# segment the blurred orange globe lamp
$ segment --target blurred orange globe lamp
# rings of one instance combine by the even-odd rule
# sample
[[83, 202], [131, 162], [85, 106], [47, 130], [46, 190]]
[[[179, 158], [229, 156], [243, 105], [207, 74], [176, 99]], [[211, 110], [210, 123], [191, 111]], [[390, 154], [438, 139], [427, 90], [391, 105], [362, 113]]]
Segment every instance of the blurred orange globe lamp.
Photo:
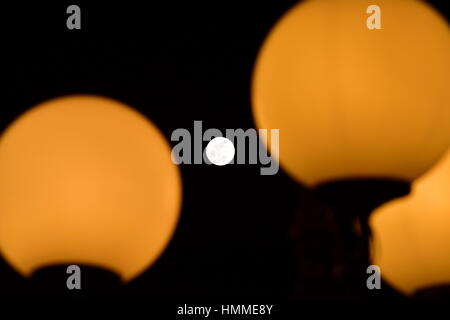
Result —
[[181, 200], [181, 181], [178, 169], [171, 161], [169, 144], [154, 124], [138, 112], [123, 103], [104, 97], [89, 95], [75, 95], [57, 98], [41, 103], [23, 114], [10, 125], [0, 138], [0, 250], [5, 259], [23, 275], [29, 275], [40, 268], [57, 264], [74, 263], [103, 268], [115, 272], [124, 282], [134, 278], [151, 265], [162, 253], [174, 232], [178, 220]]
[[301, 2], [286, 13], [275, 25], [265, 40], [255, 64], [252, 87], [253, 112], [257, 127], [271, 129], [280, 129], [280, 152], [275, 155], [284, 169], [297, 180], [311, 186], [331, 181], [355, 178], [385, 178], [412, 181], [428, 170], [442, 156], [450, 142], [450, 92], [447, 87], [450, 82], [450, 31], [447, 22], [434, 10], [422, 1], [410, 0], [385, 0], [375, 1], [381, 10], [381, 30], [371, 30], [366, 27], [367, 8], [374, 1], [360, 0], [310, 0]]
[[414, 182], [410, 196], [387, 203], [374, 212], [371, 221], [374, 232], [374, 263], [380, 266], [383, 276], [394, 286], [406, 294], [410, 294], [422, 290], [427, 290], [432, 287], [445, 285], [450, 285], [450, 149], [446, 156], [428, 173]]

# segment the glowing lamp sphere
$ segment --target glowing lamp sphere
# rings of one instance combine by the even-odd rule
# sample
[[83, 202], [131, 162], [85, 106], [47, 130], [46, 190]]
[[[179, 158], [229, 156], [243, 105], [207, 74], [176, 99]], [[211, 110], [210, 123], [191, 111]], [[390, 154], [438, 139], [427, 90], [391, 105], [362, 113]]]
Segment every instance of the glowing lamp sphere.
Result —
[[6, 260], [22, 274], [29, 275], [38, 268], [54, 264], [77, 263], [102, 267], [116, 272], [125, 281], [134, 277], [152, 264], [159, 256], [170, 240], [178, 220], [181, 198], [181, 184], [178, 168], [171, 162], [169, 145], [156, 127], [142, 115], [120, 102], [98, 96], [80, 95], [58, 98], [42, 103], [23, 114], [8, 127], [0, 138], [0, 249]]
[[429, 172], [414, 183], [412, 194], [405, 198], [390, 202], [375, 211], [371, 221], [374, 232], [374, 263], [380, 266], [382, 275], [396, 287], [406, 293], [411, 293], [416, 290], [437, 285], [450, 284], [450, 149], [446, 156]]
[[[280, 152], [276, 156], [285, 170], [296, 179], [309, 185], [340, 179], [381, 177], [412, 181], [426, 171], [442, 156], [450, 142], [450, 45], [450, 35], [448, 23], [427, 4], [414, 0], [308, 0], [295, 5], [275, 26], [262, 46], [255, 67], [252, 86], [253, 111], [257, 127], [280, 130]], [[367, 8], [374, 3], [380, 8], [381, 29], [368, 29], [367, 24]]]

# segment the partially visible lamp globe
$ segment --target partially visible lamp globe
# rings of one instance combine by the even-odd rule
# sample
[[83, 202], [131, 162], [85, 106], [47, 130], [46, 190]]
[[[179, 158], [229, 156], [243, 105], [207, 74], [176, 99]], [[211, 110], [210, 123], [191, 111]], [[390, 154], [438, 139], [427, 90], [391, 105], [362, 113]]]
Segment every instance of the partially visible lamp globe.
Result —
[[178, 169], [171, 161], [169, 144], [153, 123], [132, 108], [120, 102], [104, 97], [89, 95], [72, 95], [49, 100], [34, 107], [15, 120], [0, 137], [0, 249], [3, 256], [17, 271], [26, 276], [43, 267], [61, 264], [80, 264], [109, 270], [126, 282], [140, 274], [160, 256], [171, 238], [178, 220], [181, 198], [181, 182]]
[[413, 183], [411, 195], [407, 197], [395, 200], [384, 205], [375, 211], [371, 219], [371, 224], [374, 231], [374, 238], [373, 251], [374, 263], [380, 266], [382, 275], [394, 286], [408, 295], [426, 290], [447, 286], [446, 295], [450, 295], [450, 149], [446, 156], [428, 173]]
[[[450, 82], [450, 30], [447, 21], [435, 10], [423, 1], [413, 0], [379, 0], [376, 4], [381, 10], [381, 29], [368, 29], [366, 23], [368, 6], [374, 4], [366, 0], [311, 0], [301, 2], [292, 8], [277, 22], [264, 41], [255, 64], [252, 85], [252, 104], [256, 127], [267, 129], [279, 129], [279, 153], [273, 154], [279, 161], [282, 168], [297, 181], [315, 189], [320, 197], [333, 208], [345, 232], [354, 234], [354, 242], [363, 241], [368, 249], [368, 217], [374, 208], [389, 200], [406, 195], [410, 190], [410, 183], [426, 172], [442, 157], [450, 143], [450, 92], [447, 87]], [[362, 259], [366, 265], [369, 258], [367, 249]]]

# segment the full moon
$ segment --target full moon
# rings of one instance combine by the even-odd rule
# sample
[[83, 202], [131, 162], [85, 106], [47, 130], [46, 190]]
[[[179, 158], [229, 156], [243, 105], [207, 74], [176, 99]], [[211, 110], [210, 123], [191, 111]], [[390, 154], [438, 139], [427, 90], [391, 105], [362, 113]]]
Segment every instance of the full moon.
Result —
[[210, 162], [218, 166], [223, 166], [231, 162], [234, 157], [235, 153], [235, 148], [232, 142], [228, 139], [224, 137], [216, 137], [209, 142], [206, 148], [206, 155]]

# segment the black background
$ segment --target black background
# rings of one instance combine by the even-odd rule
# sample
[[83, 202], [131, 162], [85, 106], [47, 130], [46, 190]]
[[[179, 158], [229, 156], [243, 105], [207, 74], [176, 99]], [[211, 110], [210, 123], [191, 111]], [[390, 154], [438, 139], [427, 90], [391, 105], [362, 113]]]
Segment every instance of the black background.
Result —
[[[271, 1], [213, 1], [203, 2], [143, 1], [99, 2], [83, 1], [27, 4], [22, 2], [2, 6], [2, 98], [0, 112], [0, 130], [4, 129], [18, 115], [39, 102], [66, 94], [89, 93], [108, 96], [122, 101], [134, 107], [150, 118], [168, 138], [175, 128], [188, 128], [192, 133], [194, 120], [202, 120], [204, 129], [249, 128], [254, 126], [251, 113], [250, 86], [253, 67], [259, 49], [270, 28], [297, 1], [289, 0]], [[291, 230], [298, 222], [297, 207], [314, 201], [309, 193], [280, 171], [276, 176], [259, 176], [260, 165], [232, 165], [220, 167], [204, 165], [180, 165], [183, 182], [183, 204], [180, 221], [174, 237], [166, 251], [150, 269], [121, 289], [123, 295], [159, 298], [249, 298], [284, 298], [291, 296], [298, 270], [293, 260], [296, 233]], [[0, 295], [26, 294], [27, 282], [3, 261], [0, 265]], [[300, 222], [300, 228], [317, 231], [308, 240], [318, 252], [334, 240], [318, 219]], [[82, 30], [67, 30], [66, 25], [66, 7], [77, 3], [81, 8]], [[443, 3], [431, 2], [444, 13]]]

